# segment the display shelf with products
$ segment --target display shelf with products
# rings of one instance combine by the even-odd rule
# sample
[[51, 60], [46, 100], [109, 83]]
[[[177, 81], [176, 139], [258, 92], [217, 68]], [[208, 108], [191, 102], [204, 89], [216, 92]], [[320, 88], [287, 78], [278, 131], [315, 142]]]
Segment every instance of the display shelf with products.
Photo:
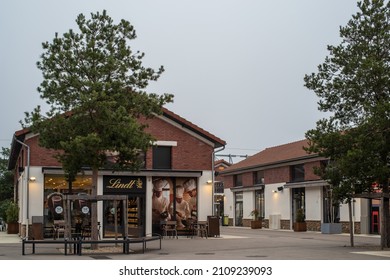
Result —
[[129, 199], [128, 202], [128, 227], [137, 227], [139, 226], [138, 207], [138, 199]]

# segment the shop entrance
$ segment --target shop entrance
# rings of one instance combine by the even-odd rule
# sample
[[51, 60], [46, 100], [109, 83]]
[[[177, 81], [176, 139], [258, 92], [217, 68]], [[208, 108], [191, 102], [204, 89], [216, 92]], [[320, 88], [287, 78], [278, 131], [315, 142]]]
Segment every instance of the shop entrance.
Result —
[[379, 212], [379, 208], [377, 207], [373, 207], [371, 213], [371, 233], [378, 234], [380, 233], [380, 225]]
[[235, 195], [235, 226], [243, 226], [243, 220], [242, 222], [243, 216], [243, 193], [241, 192], [236, 192]]
[[305, 188], [293, 188], [292, 191], [292, 219], [293, 223], [295, 222], [296, 218], [297, 210], [302, 208], [305, 214]]
[[[108, 238], [115, 237], [115, 228], [117, 227], [119, 233], [124, 232], [124, 227], [127, 226], [128, 228], [128, 235], [131, 237], [137, 237], [145, 235], [144, 220], [144, 210], [145, 208], [144, 197], [136, 197], [128, 196], [128, 202], [127, 213], [125, 213], [125, 209], [123, 209], [123, 205], [114, 201], [104, 201], [103, 210], [104, 208], [103, 221], [103, 237]], [[116, 224], [115, 221], [115, 216], [116, 218]]]
[[127, 228], [128, 236], [135, 237], [145, 236], [145, 197], [146, 179], [145, 177], [125, 176], [103, 176], [103, 193], [107, 195], [110, 194], [117, 194], [126, 195], [128, 198], [127, 210], [123, 205], [114, 201], [105, 201], [103, 204], [103, 237], [107, 238], [114, 237], [116, 233], [114, 230], [117, 226], [119, 232], [125, 232], [125, 227]]

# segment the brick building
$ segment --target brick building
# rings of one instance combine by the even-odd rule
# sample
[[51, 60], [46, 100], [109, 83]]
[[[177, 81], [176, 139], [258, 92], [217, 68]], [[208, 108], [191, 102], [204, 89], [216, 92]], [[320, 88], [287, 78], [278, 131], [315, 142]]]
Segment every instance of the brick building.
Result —
[[[308, 230], [315, 231], [321, 231], [321, 227], [328, 223], [340, 221], [344, 232], [349, 232], [349, 214], [347, 205], [332, 206], [330, 190], [328, 184], [314, 173], [314, 168], [326, 163], [328, 159], [322, 158], [315, 154], [309, 154], [302, 148], [308, 144], [306, 139], [295, 142], [268, 148], [227, 168], [220, 173], [225, 187], [225, 214], [229, 215], [230, 223], [236, 226], [249, 226], [252, 218], [250, 214], [253, 209], [258, 209], [263, 220], [263, 226], [272, 229], [292, 229], [298, 209], [303, 209], [305, 216]], [[355, 233], [378, 233], [378, 223], [374, 216], [378, 201], [356, 199], [353, 204], [353, 214]]]
[[[179, 205], [174, 198], [181, 196], [190, 209], [187, 217], [203, 220], [213, 213], [213, 192], [212, 183], [214, 179], [213, 162], [215, 149], [221, 149], [226, 145], [225, 141], [206, 131], [174, 113], [164, 108], [162, 116], [157, 116], [151, 119], [142, 119], [138, 121], [149, 124], [146, 131], [153, 135], [156, 141], [152, 149], [148, 150], [145, 156], [145, 165], [139, 172], [135, 173], [122, 171], [117, 173], [109, 169], [103, 169], [99, 171], [97, 191], [98, 195], [126, 195], [128, 199], [128, 213], [124, 213], [126, 209], [120, 204], [116, 204], [112, 201], [98, 201], [98, 220], [101, 226], [100, 234], [103, 238], [112, 236], [114, 223], [120, 232], [127, 224], [130, 235], [138, 236], [152, 233], [161, 220], [176, 219], [175, 212], [179, 210]], [[15, 188], [16, 198], [20, 206], [19, 222], [21, 236], [31, 235], [31, 224], [35, 222], [43, 224], [43, 235], [48, 236], [52, 235], [53, 222], [64, 218], [65, 199], [68, 194], [80, 194], [80, 200], [72, 201], [71, 210], [72, 227], [75, 223], [90, 224], [91, 208], [87, 201], [81, 198], [91, 194], [92, 183], [91, 170], [85, 169], [71, 185], [66, 181], [61, 166], [53, 157], [54, 151], [48, 150], [39, 146], [39, 136], [26, 129], [19, 131], [15, 132], [11, 147], [11, 153], [8, 167], [15, 172]], [[166, 205], [163, 214], [156, 215], [155, 204], [161, 203], [163, 198]], [[26, 224], [30, 224], [29, 232], [26, 231]]]

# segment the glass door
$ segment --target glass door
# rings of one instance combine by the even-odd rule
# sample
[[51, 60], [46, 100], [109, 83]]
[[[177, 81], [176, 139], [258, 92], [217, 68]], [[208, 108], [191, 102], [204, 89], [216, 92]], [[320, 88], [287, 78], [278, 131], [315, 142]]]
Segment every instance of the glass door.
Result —
[[241, 192], [236, 192], [235, 195], [235, 226], [243, 226], [243, 221], [242, 223], [243, 215], [243, 193]]
[[127, 213], [124, 212], [123, 206], [121, 201], [117, 201], [115, 206], [115, 201], [104, 201], [103, 205], [104, 209], [103, 226], [103, 237], [107, 238], [111, 238], [116, 236], [123, 237], [125, 232], [124, 227], [126, 224], [128, 227], [128, 236], [135, 237], [144, 236], [145, 232], [144, 225], [144, 216], [145, 218], [144, 209], [145, 205], [144, 201], [144, 197], [140, 196], [135, 197], [131, 196], [128, 199], [128, 206]]
[[298, 209], [302, 209], [304, 214], [305, 212], [305, 188], [293, 188], [292, 191], [292, 221], [295, 222], [296, 218], [296, 214]]

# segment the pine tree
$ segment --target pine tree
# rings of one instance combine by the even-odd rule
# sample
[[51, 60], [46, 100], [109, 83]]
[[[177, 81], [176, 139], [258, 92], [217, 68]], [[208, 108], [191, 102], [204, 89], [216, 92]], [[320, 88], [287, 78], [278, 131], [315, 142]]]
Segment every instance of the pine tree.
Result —
[[328, 46], [329, 56], [325, 57], [325, 62], [317, 67], [319, 72], [304, 76], [305, 85], [308, 89], [313, 90], [320, 99], [318, 103], [320, 111], [327, 112], [329, 117], [319, 120], [316, 129], [309, 130], [306, 134], [311, 143], [309, 151], [318, 153], [331, 159], [331, 163], [324, 171], [324, 177], [331, 181], [339, 196], [350, 201], [354, 195], [365, 192], [370, 192], [372, 183], [377, 182], [382, 189], [382, 219], [381, 240], [382, 247], [390, 247], [389, 228], [389, 189], [390, 167], [390, 2], [382, 0], [365, 0], [358, 3], [359, 12], [355, 14], [345, 27], [340, 28], [341, 43], [336, 46]]
[[[69, 31], [60, 36], [56, 33], [52, 42], [46, 42], [42, 44], [44, 52], [37, 64], [43, 75], [43, 80], [38, 89], [41, 97], [50, 106], [50, 110], [44, 115], [39, 105], [32, 113], [26, 113], [25, 123], [35, 132], [39, 134], [39, 142], [41, 146], [58, 151], [57, 158], [62, 164], [67, 177], [70, 182], [83, 167], [91, 168], [93, 173], [92, 196], [97, 194], [97, 187], [98, 170], [107, 163], [107, 151], [115, 152], [116, 158], [115, 168], [137, 170], [141, 164], [139, 155], [147, 150], [153, 142], [153, 137], [144, 131], [145, 127], [137, 120], [141, 116], [148, 118], [162, 113], [162, 105], [173, 101], [173, 94], [159, 94], [145, 92], [151, 80], [156, 82], [165, 69], [161, 66], [158, 70], [142, 66], [143, 52], [133, 52], [128, 43], [136, 38], [135, 28], [128, 21], [122, 20], [116, 25], [105, 11], [92, 14], [89, 20], [82, 13], [75, 19], [80, 32]], [[92, 211], [91, 224], [93, 229], [97, 229], [96, 202]], [[97, 240], [97, 230], [92, 230], [92, 239]]]

